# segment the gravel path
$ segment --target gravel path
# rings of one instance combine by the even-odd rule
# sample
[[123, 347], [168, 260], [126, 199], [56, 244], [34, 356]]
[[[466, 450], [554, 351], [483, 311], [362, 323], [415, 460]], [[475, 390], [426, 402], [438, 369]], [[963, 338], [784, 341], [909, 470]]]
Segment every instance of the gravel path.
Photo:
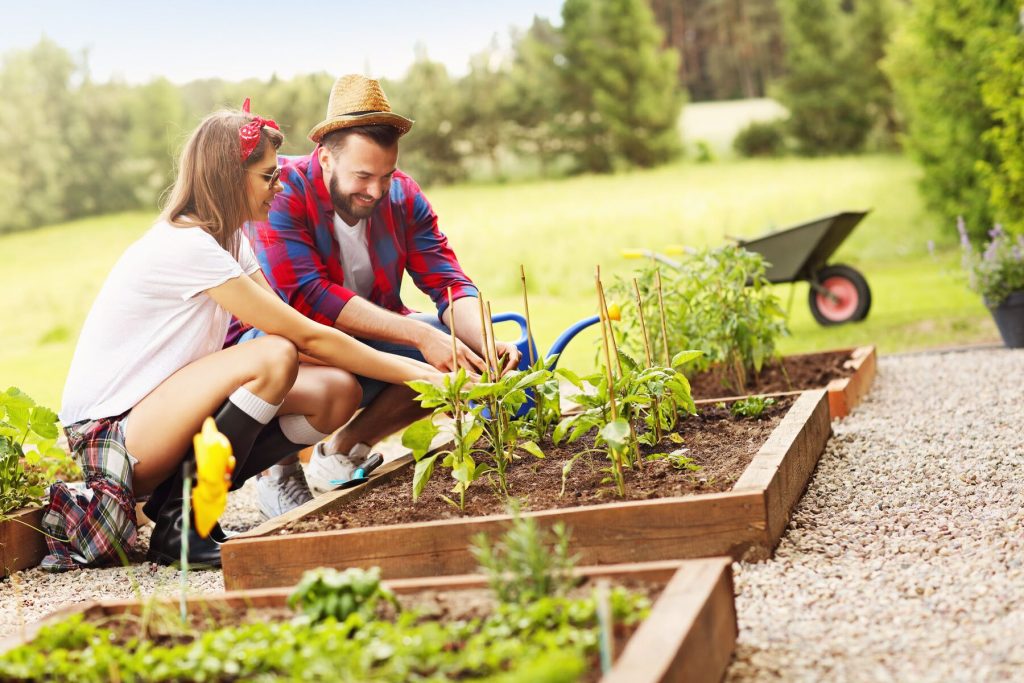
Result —
[[[882, 358], [874, 390], [849, 419], [833, 424], [835, 432], [773, 561], [757, 564], [734, 564], [741, 635], [728, 681], [977, 681], [1024, 680], [1024, 432], [1021, 428], [1024, 352], [983, 349]], [[0, 582], [0, 637], [16, 633], [19, 626], [67, 602], [134, 595], [127, 569], [106, 569], [51, 575], [33, 569], [17, 573], [15, 581]], [[178, 572], [140, 562], [130, 568], [143, 594], [176, 592]], [[237, 530], [255, 524], [252, 484], [232, 495], [224, 526]], [[194, 590], [221, 591], [221, 572], [194, 573], [190, 581]]]
[[851, 417], [834, 425], [834, 434], [773, 560], [759, 564], [734, 564], [741, 639], [727, 681], [1024, 681], [1024, 428], [1024, 351], [989, 350], [882, 358], [873, 392]]

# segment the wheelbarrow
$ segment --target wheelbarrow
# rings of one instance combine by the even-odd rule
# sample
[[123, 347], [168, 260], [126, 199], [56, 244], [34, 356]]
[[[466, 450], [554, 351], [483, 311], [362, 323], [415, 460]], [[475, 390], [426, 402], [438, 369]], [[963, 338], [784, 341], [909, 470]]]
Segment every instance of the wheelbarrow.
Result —
[[[766, 279], [773, 283], [791, 283], [802, 280], [809, 282], [808, 302], [812, 315], [819, 324], [827, 326], [862, 320], [867, 317], [871, 304], [871, 291], [865, 278], [859, 271], [845, 264], [827, 264], [828, 260], [868, 212], [841, 212], [751, 239], [731, 238], [747, 250], [761, 254], [766, 262]], [[642, 256], [654, 259], [676, 269], [682, 268], [681, 263], [663, 254], [646, 250], [631, 250], [622, 253], [629, 258]], [[678, 253], [681, 249], [676, 247], [667, 251]]]
[[791, 283], [802, 280], [809, 282], [808, 302], [812, 315], [819, 324], [827, 326], [862, 320], [867, 316], [871, 306], [871, 292], [866, 279], [859, 271], [845, 264], [827, 264], [828, 260], [868, 212], [855, 212], [847, 211], [826, 216], [749, 240], [737, 239], [737, 243], [750, 251], [761, 254], [767, 262], [766, 277], [771, 283]]

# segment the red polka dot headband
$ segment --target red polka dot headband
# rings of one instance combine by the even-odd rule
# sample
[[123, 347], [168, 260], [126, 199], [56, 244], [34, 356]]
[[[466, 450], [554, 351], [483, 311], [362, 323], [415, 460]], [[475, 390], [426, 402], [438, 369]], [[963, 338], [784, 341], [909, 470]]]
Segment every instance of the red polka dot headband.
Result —
[[[265, 125], [280, 131], [278, 124], [274, 121], [269, 119], [265, 119], [257, 115], [252, 115], [253, 117], [251, 121], [240, 128], [239, 133], [239, 137], [241, 148], [241, 158], [243, 162], [250, 156], [258, 144], [261, 134], [261, 130]], [[250, 98], [246, 98], [242, 106], [242, 111], [247, 114], [250, 113]]]

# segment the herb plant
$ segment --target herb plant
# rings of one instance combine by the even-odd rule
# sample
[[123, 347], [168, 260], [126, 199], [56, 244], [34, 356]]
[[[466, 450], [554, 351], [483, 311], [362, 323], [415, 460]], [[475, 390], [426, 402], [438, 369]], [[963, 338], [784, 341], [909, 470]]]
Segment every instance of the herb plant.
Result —
[[321, 568], [305, 572], [302, 578], [288, 599], [287, 605], [301, 610], [310, 623], [317, 623], [331, 617], [339, 622], [344, 622], [350, 614], [359, 613], [366, 619], [372, 619], [380, 602], [396, 603], [393, 593], [380, 583], [380, 569], [376, 567], [367, 570], [351, 567], [342, 572], [331, 568]]
[[[705, 355], [692, 359], [683, 370], [690, 375], [718, 366], [724, 368], [724, 383], [740, 394], [749, 374], [760, 372], [764, 362], [775, 356], [777, 339], [787, 332], [782, 308], [765, 277], [765, 264], [762, 256], [732, 244], [682, 255], [679, 270], [650, 265], [635, 272], [647, 321], [660, 320], [656, 281], [660, 271], [663, 287], [669, 355], [685, 349], [702, 349]], [[643, 352], [643, 340], [635, 303], [632, 298], [632, 282], [619, 279], [609, 289], [609, 295], [625, 302], [622, 321], [614, 327], [621, 349], [635, 356]], [[651, 347], [661, 349], [665, 343], [662, 328], [651, 325]]]
[[[669, 433], [675, 428], [679, 413], [692, 414], [696, 413], [688, 379], [677, 369], [657, 366], [643, 368], [622, 351], [619, 356], [622, 369], [609, 386], [608, 373], [599, 373], [583, 378], [564, 368], [555, 371], [582, 391], [575, 399], [584, 407], [582, 411], [564, 418], [555, 428], [553, 438], [555, 443], [572, 443], [596, 429], [595, 448], [581, 450], [563, 465], [562, 494], [569, 472], [580, 457], [604, 450], [613, 464], [609, 469], [609, 480], [616, 485], [619, 495], [625, 495], [625, 484], [621, 474], [623, 468], [634, 466], [638, 461], [640, 444], [658, 445], [658, 434]], [[682, 366], [700, 354], [699, 350], [678, 353], [673, 360], [673, 366]], [[613, 401], [621, 408], [618, 418], [612, 418], [611, 405]], [[645, 431], [637, 433], [636, 425], [644, 425]]]
[[499, 600], [505, 603], [528, 604], [547, 596], [565, 596], [575, 583], [571, 575], [576, 560], [569, 552], [570, 533], [562, 522], [554, 524], [550, 535], [544, 532], [534, 518], [521, 517], [518, 505], [513, 505], [513, 521], [508, 529], [494, 545], [486, 533], [475, 535], [471, 549], [482, 571], [489, 577], [489, 584]]

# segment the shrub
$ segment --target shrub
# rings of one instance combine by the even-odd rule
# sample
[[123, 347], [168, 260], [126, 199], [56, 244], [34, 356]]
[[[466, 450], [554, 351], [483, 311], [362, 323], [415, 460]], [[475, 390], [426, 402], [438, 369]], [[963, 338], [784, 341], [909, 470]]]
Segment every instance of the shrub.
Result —
[[780, 156], [786, 152], [785, 133], [785, 123], [783, 119], [769, 121], [754, 121], [740, 131], [733, 140], [733, 148], [740, 155], [746, 157], [775, 157]]

